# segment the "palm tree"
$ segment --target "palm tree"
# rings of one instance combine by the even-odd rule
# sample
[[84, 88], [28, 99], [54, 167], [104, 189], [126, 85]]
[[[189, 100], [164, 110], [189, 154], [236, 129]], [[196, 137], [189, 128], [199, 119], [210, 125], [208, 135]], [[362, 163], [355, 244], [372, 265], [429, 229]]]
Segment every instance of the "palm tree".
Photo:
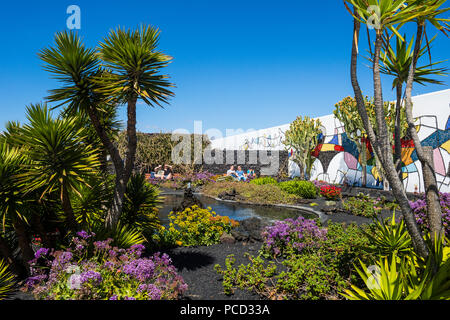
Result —
[[408, 127], [408, 131], [414, 142], [416, 152], [419, 160], [422, 166], [424, 184], [426, 192], [427, 212], [429, 223], [431, 237], [434, 242], [444, 235], [444, 231], [442, 221], [442, 210], [439, 199], [439, 193], [434, 167], [432, 149], [421, 145], [412, 113], [412, 89], [416, 73], [418, 60], [420, 56], [423, 36], [427, 41], [427, 47], [429, 43], [425, 27], [428, 23], [448, 37], [447, 31], [450, 31], [450, 25], [447, 23], [450, 19], [444, 19], [439, 16], [450, 10], [450, 8], [442, 8], [446, 1], [444, 0], [416, 0], [422, 10], [421, 14], [415, 15], [414, 20], [417, 26], [416, 39], [412, 61], [406, 81], [405, 96], [405, 110]]
[[172, 58], [157, 50], [159, 38], [159, 30], [149, 26], [142, 26], [141, 28], [133, 31], [119, 28], [108, 35], [99, 46], [99, 53], [105, 67], [111, 71], [100, 79], [102, 93], [110, 97], [115, 101], [127, 104], [127, 133], [128, 143], [124, 166], [122, 172], [115, 172], [121, 178], [116, 185], [113, 201], [113, 208], [106, 217], [106, 224], [110, 229], [117, 224], [123, 205], [123, 199], [127, 184], [133, 170], [137, 145], [136, 124], [136, 105], [139, 98], [149, 106], [162, 106], [162, 103], [167, 103], [169, 97], [174, 94], [168, 89], [173, 86], [167, 79], [168, 77], [159, 73], [162, 68], [166, 67]]
[[[45, 70], [49, 71], [64, 85], [60, 88], [51, 90], [48, 99], [66, 106], [66, 110], [71, 113], [81, 113], [88, 116], [102, 143], [110, 155], [115, 168], [116, 180], [113, 200], [107, 215], [106, 226], [110, 229], [114, 228], [121, 214], [126, 186], [133, 169], [136, 149], [136, 105], [139, 98], [151, 106], [161, 106], [173, 94], [168, 88], [172, 87], [166, 76], [159, 74], [160, 70], [170, 62], [171, 58], [156, 50], [160, 31], [151, 27], [143, 26], [138, 30], [133, 31], [120, 29], [111, 32], [100, 45], [97, 54], [94, 50], [85, 48], [78, 36], [72, 32], [66, 32], [58, 33], [55, 38], [55, 47], [42, 50], [39, 54], [40, 58], [46, 63]], [[108, 123], [102, 122], [102, 117], [107, 111], [104, 106], [116, 105], [127, 103], [127, 151], [125, 161], [121, 156], [107, 127]]]
[[76, 230], [78, 225], [76, 221], [70, 199], [70, 194], [78, 192], [79, 184], [87, 184], [87, 177], [95, 173], [99, 163], [97, 150], [82, 142], [85, 134], [84, 129], [79, 126], [76, 118], [63, 118], [53, 119], [46, 105], [37, 104], [27, 107], [27, 117], [30, 122], [21, 128], [21, 133], [14, 138], [20, 143], [30, 162], [23, 164], [25, 171], [17, 176], [25, 192], [39, 190], [41, 199], [47, 194], [58, 191], [67, 224], [71, 230]]

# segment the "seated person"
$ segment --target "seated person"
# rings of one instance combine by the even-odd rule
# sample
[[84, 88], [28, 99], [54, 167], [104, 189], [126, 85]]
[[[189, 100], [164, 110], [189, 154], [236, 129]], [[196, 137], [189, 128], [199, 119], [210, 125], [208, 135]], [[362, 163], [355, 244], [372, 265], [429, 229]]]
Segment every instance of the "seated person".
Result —
[[241, 166], [238, 166], [238, 170], [236, 172], [239, 181], [245, 181], [247, 180], [247, 176], [246, 175], [242, 169]]
[[156, 171], [155, 177], [163, 180], [167, 180], [171, 179], [173, 175], [172, 166], [165, 164], [163, 165], [165, 166], [160, 165], [155, 168], [155, 173]]
[[252, 169], [248, 169], [247, 172], [247, 177], [255, 177], [256, 175], [255, 176], [255, 171]]
[[172, 166], [171, 166], [167, 164], [165, 164], [164, 167], [164, 179], [168, 180], [172, 179], [173, 175]]
[[236, 178], [238, 177], [235, 170], [234, 171], [234, 167], [232, 164], [229, 170], [228, 170], [226, 174], [228, 176], [232, 176], [230, 177]]

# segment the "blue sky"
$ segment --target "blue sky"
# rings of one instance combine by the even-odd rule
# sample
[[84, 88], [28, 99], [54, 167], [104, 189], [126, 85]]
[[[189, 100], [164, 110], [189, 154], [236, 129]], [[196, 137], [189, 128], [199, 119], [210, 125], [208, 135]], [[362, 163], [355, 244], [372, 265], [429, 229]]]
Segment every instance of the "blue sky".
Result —
[[[2, 46], [0, 53], [0, 131], [8, 120], [25, 121], [24, 110], [26, 105], [42, 101], [48, 90], [60, 86], [43, 69], [36, 52], [52, 43], [55, 32], [66, 29], [67, 7], [74, 3], [81, 8], [81, 34], [87, 45], [94, 46], [116, 26], [135, 27], [144, 22], [161, 28], [160, 49], [174, 57], [172, 64], [166, 69], [176, 87], [174, 91], [176, 95], [164, 109], [153, 109], [144, 105], [138, 105], [138, 130], [146, 132], [170, 131], [181, 127], [192, 131], [194, 119], [203, 121], [203, 129], [216, 128], [223, 131], [227, 128], [257, 129], [289, 123], [298, 115], [319, 116], [331, 113], [335, 103], [344, 97], [353, 94], [349, 76], [349, 68], [352, 28], [352, 20], [341, 1], [324, 0], [318, 8], [316, 1], [237, 1], [233, 0], [223, 1], [178, 0], [166, 1], [63, 1], [33, 1], [32, 2], [10, 1], [3, 3], [0, 18]], [[440, 33], [433, 46], [433, 61], [449, 59], [450, 41]], [[364, 59], [360, 56], [359, 78], [365, 94], [372, 96], [371, 75]], [[415, 86], [414, 95], [450, 88], [448, 78], [444, 78], [446, 86]], [[385, 99], [393, 99], [390, 78], [383, 78]], [[121, 108], [120, 116], [125, 120], [125, 108]]]

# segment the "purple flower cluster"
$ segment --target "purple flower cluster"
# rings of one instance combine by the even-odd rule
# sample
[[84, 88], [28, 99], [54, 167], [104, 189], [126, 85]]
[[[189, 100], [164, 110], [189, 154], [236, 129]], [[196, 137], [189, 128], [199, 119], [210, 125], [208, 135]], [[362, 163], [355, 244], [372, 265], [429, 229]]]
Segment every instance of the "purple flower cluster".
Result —
[[300, 252], [305, 249], [310, 248], [314, 248], [318, 246], [320, 241], [326, 240], [327, 230], [319, 228], [315, 220], [307, 219], [301, 216], [296, 219], [288, 219], [276, 222], [271, 226], [267, 227], [263, 232], [264, 243], [266, 248], [276, 256], [282, 254], [287, 251], [292, 250], [296, 252]]
[[89, 271], [83, 272], [80, 276], [80, 280], [81, 284], [83, 284], [87, 282], [92, 281], [95, 283], [99, 283], [102, 281], [102, 277], [100, 273], [92, 270], [87, 270]]
[[[429, 230], [427, 213], [427, 204], [425, 198], [425, 194], [423, 194], [421, 198], [415, 201], [409, 201], [410, 206], [414, 213], [418, 224], [424, 232]], [[440, 204], [442, 211], [442, 221], [446, 236], [450, 236], [450, 193], [439, 193]]]
[[[112, 239], [97, 241], [88, 233], [81, 232], [72, 243], [72, 247], [64, 251], [57, 251], [41, 248], [36, 251], [35, 258], [30, 262], [32, 274], [26, 281], [24, 289], [30, 291], [39, 299], [58, 299], [62, 297], [73, 299], [96, 299], [125, 300], [146, 299], [150, 300], [167, 299], [176, 299], [187, 290], [187, 286], [181, 276], [179, 276], [168, 255], [157, 253], [148, 258], [142, 257], [145, 247], [139, 244], [134, 245], [127, 249], [123, 249], [111, 246]], [[84, 248], [84, 252], [79, 251], [80, 244]], [[135, 293], [131, 297], [130, 292]]]
[[42, 248], [38, 249], [35, 253], [35, 259], [39, 259], [40, 257], [44, 257], [49, 253], [49, 249], [47, 248]]

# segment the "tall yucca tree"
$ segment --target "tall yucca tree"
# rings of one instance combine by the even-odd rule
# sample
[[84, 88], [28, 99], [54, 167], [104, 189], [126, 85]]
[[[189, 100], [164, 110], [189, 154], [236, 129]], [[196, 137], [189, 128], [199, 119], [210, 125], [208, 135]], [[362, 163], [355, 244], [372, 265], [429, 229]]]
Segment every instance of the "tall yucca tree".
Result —
[[427, 13], [414, 16], [414, 21], [417, 27], [413, 58], [410, 67], [408, 76], [406, 81], [405, 96], [405, 108], [408, 127], [408, 131], [414, 142], [417, 155], [422, 167], [423, 177], [425, 189], [427, 206], [427, 212], [431, 236], [433, 242], [444, 236], [444, 230], [442, 222], [442, 209], [440, 205], [436, 176], [434, 168], [433, 155], [431, 148], [422, 146], [417, 132], [415, 123], [412, 112], [412, 90], [415, 79], [418, 61], [420, 56], [423, 37], [426, 41], [428, 47], [429, 43], [425, 26], [430, 25], [441, 32], [448, 37], [447, 31], [450, 31], [450, 27], [448, 23], [450, 19], [441, 18], [442, 14], [448, 12], [450, 8], [443, 8], [446, 0], [416, 0], [415, 3], [423, 9]]
[[[388, 0], [344, 0], [345, 5], [354, 18], [354, 26], [351, 61], [351, 80], [359, 112], [371, 143], [382, 165], [395, 197], [398, 201], [416, 252], [423, 257], [428, 257], [429, 251], [410, 207], [401, 179], [400, 179], [393, 161], [389, 138], [392, 134], [388, 130], [383, 109], [383, 98], [380, 71], [380, 60], [384, 34], [389, 31], [393, 32], [399, 38], [404, 41], [398, 30], [403, 25], [428, 16], [436, 19], [439, 8], [445, 1], [433, 0], [435, 1], [420, 0], [412, 1], [407, 3], [401, 0], [396, 1]], [[357, 64], [359, 33], [361, 22], [375, 28], [375, 43], [372, 68], [373, 76], [374, 99], [376, 118], [377, 132], [375, 133], [366, 111], [362, 93], [357, 76]], [[411, 79], [411, 87], [414, 76], [414, 71], [408, 75]], [[349, 7], [348, 3], [354, 8], [352, 12]]]
[[139, 99], [148, 105], [154, 107], [168, 102], [168, 98], [174, 95], [170, 88], [174, 86], [168, 81], [168, 76], [160, 73], [161, 69], [167, 66], [172, 58], [157, 50], [160, 31], [155, 28], [143, 25], [138, 29], [134, 30], [119, 28], [111, 32], [99, 45], [99, 56], [105, 68], [110, 71], [100, 78], [101, 90], [104, 95], [111, 97], [113, 101], [120, 103], [127, 104], [127, 134], [128, 142], [123, 169], [116, 173], [119, 179], [115, 189], [112, 208], [106, 218], [106, 224], [108, 228], [113, 228], [117, 223], [122, 209], [124, 194], [134, 166], [137, 145], [136, 122], [136, 106]]
[[58, 118], [54, 119], [45, 104], [33, 104], [27, 107], [27, 118], [30, 123], [24, 125], [15, 139], [20, 143], [29, 161], [23, 165], [24, 171], [17, 176], [25, 192], [32, 192], [39, 189], [40, 198], [55, 191], [59, 194], [67, 225], [71, 231], [79, 229], [76, 221], [70, 199], [72, 193], [78, 194], [79, 184], [87, 184], [87, 178], [95, 173], [99, 165], [98, 154], [97, 150], [84, 143], [85, 130], [79, 124], [76, 118]]
[[[52, 73], [63, 84], [61, 88], [51, 90], [48, 99], [66, 106], [67, 112], [81, 113], [88, 116], [102, 143], [108, 152], [114, 165], [116, 176], [116, 183], [113, 200], [106, 219], [106, 225], [109, 229], [113, 229], [117, 222], [121, 213], [126, 186], [132, 171], [136, 148], [136, 104], [139, 99], [152, 106], [167, 102], [168, 97], [174, 94], [168, 89], [173, 85], [167, 80], [167, 76], [159, 74], [160, 70], [170, 62], [170, 58], [156, 50], [159, 34], [158, 30], [143, 25], [139, 30], [133, 31], [119, 29], [111, 32], [100, 46], [97, 53], [94, 49], [86, 48], [76, 33], [68, 32], [57, 33], [55, 39], [55, 46], [42, 50], [39, 54], [40, 58], [46, 63], [44, 69]], [[128, 146], [125, 160], [121, 158], [118, 148], [114, 143], [114, 137], [103, 118], [108, 111], [104, 106], [114, 106], [120, 103], [126, 103], [128, 119], [127, 124], [127, 134]]]

